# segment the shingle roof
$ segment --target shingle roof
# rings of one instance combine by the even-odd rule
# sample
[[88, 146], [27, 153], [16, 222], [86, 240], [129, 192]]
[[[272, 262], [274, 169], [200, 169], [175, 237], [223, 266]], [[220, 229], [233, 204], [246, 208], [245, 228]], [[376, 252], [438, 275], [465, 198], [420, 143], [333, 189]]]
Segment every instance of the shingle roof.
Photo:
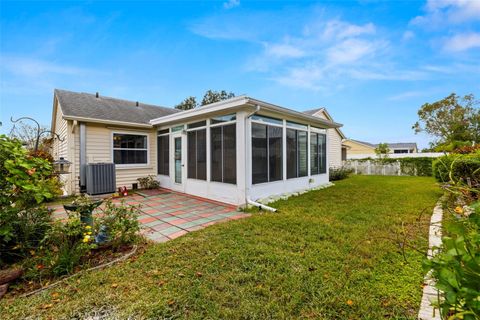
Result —
[[[388, 147], [391, 149], [413, 149], [417, 147], [417, 144], [415, 143], [387, 143]], [[351, 141], [356, 142], [375, 148], [379, 146], [379, 144], [373, 144], [368, 142], [360, 141], [361, 140], [348, 139]]]
[[163, 107], [141, 103], [136, 107], [136, 102], [108, 97], [102, 96], [101, 95], [97, 98], [95, 94], [73, 92], [59, 89], [55, 89], [54, 93], [60, 104], [64, 116], [95, 119], [100, 120], [106, 120], [145, 124], [149, 124], [150, 120], [178, 112], [179, 110], [172, 108]]
[[417, 147], [417, 144], [415, 143], [388, 143], [388, 147], [392, 149], [413, 149]]

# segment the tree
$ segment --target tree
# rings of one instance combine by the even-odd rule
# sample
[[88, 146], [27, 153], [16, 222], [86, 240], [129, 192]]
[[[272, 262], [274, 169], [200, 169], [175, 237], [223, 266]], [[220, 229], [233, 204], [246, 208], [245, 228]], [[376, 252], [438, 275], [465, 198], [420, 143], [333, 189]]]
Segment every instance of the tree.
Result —
[[390, 150], [387, 143], [379, 143], [375, 149], [375, 152], [378, 158], [383, 159], [388, 158], [388, 153], [389, 155]]
[[480, 109], [477, 107], [479, 103], [475, 98], [473, 94], [465, 95], [463, 98], [454, 93], [441, 100], [431, 103], [426, 103], [422, 105], [418, 112], [419, 119], [412, 127], [416, 133], [425, 132], [434, 137], [434, 141], [430, 146], [437, 151], [450, 151], [457, 147], [480, 142]]
[[202, 100], [200, 104], [197, 103], [196, 97], [190, 96], [183, 100], [182, 102], [175, 106], [176, 109], [183, 110], [189, 110], [198, 107], [217, 102], [229, 99], [235, 97], [235, 94], [231, 92], [226, 92], [225, 90], [217, 91], [207, 90], [204, 95]]
[[180, 103], [174, 107], [177, 109], [182, 110], [189, 110], [197, 107], [197, 105], [196, 98], [193, 96], [189, 96]]
[[[27, 123], [19, 121], [21, 122], [16, 123], [10, 133], [10, 138], [19, 140], [27, 149], [31, 151], [34, 150], [38, 134], [38, 128]], [[40, 137], [39, 142], [38, 150], [45, 152], [49, 152], [53, 139], [44, 134]], [[46, 126], [40, 125], [40, 132], [44, 132], [48, 130]]]
[[235, 97], [235, 94], [231, 92], [227, 93], [225, 90], [217, 91], [208, 90], [204, 95], [204, 96], [201, 103], [202, 106], [213, 103], [229, 99]]

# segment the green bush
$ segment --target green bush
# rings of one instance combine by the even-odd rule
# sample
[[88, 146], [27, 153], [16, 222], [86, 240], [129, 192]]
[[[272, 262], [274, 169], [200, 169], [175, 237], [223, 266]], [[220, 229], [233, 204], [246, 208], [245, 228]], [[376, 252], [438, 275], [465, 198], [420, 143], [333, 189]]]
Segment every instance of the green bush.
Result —
[[99, 230], [101, 225], [105, 226], [109, 237], [108, 241], [115, 247], [117, 247], [130, 244], [134, 242], [138, 239], [138, 233], [140, 229], [140, 225], [138, 221], [138, 206], [126, 205], [124, 201], [122, 201], [121, 205], [116, 205], [110, 200], [108, 200], [103, 211], [101, 216], [96, 221], [96, 230]]
[[438, 158], [433, 163], [433, 173], [438, 182], [451, 182], [455, 183], [459, 182], [470, 183], [470, 185], [480, 185], [480, 151], [469, 154], [452, 154]]
[[43, 264], [48, 267], [50, 272], [55, 276], [59, 276], [73, 273], [75, 267], [81, 264], [82, 258], [89, 253], [91, 249], [95, 248], [93, 232], [91, 227], [82, 223], [78, 215], [69, 215], [68, 220], [63, 222], [56, 222], [53, 227], [47, 235], [44, 241], [44, 260]]
[[352, 175], [353, 170], [342, 166], [342, 167], [333, 168], [329, 168], [329, 179], [330, 181], [334, 181], [341, 180], [347, 178], [351, 173]]
[[475, 211], [467, 216], [456, 216], [453, 221], [445, 223], [443, 227], [448, 235], [442, 238], [442, 245], [441, 252], [431, 259], [425, 261], [425, 266], [427, 270], [431, 269], [436, 280], [436, 287], [442, 291], [443, 300], [440, 303], [441, 314], [443, 319], [463, 319], [468, 320], [479, 319], [480, 315], [480, 226], [480, 202], [469, 207], [460, 208], [458, 206], [455, 211], [460, 214], [467, 214], [467, 210], [472, 211], [472, 206]]
[[51, 228], [51, 211], [44, 207], [21, 209], [9, 206], [5, 206], [0, 213], [0, 268], [6, 264], [13, 263], [29, 256], [31, 251], [36, 249], [44, 238]]
[[137, 180], [142, 188], [147, 189], [156, 189], [160, 187], [160, 183], [159, 182], [154, 175], [150, 175], [146, 177], [138, 178]]

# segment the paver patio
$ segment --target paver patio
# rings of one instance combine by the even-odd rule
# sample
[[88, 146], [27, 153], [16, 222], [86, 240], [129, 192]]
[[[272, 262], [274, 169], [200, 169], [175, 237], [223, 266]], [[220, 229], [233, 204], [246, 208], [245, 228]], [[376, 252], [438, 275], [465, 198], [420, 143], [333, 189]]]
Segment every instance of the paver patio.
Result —
[[[235, 206], [164, 189], [156, 190], [140, 191], [135, 194], [123, 198], [113, 199], [114, 203], [120, 203], [123, 199], [126, 204], [140, 205], [139, 221], [142, 227], [142, 233], [148, 238], [157, 242], [164, 242], [178, 237], [190, 232], [195, 231], [216, 223], [244, 218], [251, 215], [242, 212], [238, 212]], [[55, 205], [50, 207], [54, 210], [54, 217], [58, 219], [63, 219], [68, 216], [62, 205]], [[100, 208], [95, 210], [94, 214], [101, 212], [102, 205]]]

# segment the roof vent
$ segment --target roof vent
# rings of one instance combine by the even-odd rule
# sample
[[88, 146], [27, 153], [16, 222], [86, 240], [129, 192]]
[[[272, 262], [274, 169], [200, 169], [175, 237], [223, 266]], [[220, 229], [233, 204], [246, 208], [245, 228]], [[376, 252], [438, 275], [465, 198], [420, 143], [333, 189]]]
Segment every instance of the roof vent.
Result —
[[100, 93], [96, 92], [96, 98], [99, 98], [99, 94]]
[[139, 103], [140, 102], [136, 101], [136, 105], [138, 108], [139, 104]]

